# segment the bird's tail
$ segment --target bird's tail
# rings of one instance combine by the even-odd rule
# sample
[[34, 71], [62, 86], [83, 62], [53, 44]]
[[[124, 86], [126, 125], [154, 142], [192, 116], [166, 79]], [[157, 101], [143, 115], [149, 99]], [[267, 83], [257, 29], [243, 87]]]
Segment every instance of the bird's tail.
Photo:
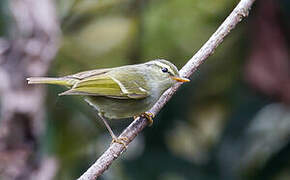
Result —
[[75, 84], [77, 80], [76, 79], [64, 78], [58, 78], [42, 77], [29, 77], [31, 78], [27, 78], [28, 84], [48, 84], [61, 85], [70, 87], [74, 85]]

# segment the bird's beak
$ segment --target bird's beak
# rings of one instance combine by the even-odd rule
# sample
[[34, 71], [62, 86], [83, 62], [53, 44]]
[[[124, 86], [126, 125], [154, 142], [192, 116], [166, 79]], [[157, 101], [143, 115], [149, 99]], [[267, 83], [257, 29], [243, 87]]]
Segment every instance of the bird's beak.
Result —
[[189, 82], [190, 80], [186, 78], [184, 78], [172, 76], [172, 80], [173, 79], [179, 82]]

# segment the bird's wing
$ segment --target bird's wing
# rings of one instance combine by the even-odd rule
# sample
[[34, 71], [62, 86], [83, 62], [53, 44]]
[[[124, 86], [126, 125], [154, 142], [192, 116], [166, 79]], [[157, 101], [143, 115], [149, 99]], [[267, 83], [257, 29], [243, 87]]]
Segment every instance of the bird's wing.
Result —
[[[121, 89], [123, 93], [127, 95], [130, 98], [135, 99], [139, 99], [144, 98], [150, 95], [149, 89], [146, 82], [144, 74], [139, 69], [131, 68], [127, 66], [126, 69], [127, 70], [116, 71], [108, 73], [111, 78], [116, 82], [117, 82]], [[130, 76], [127, 75], [130, 74]]]
[[113, 98], [124, 99], [141, 99], [146, 97], [150, 94], [146, 89], [135, 82], [129, 79], [128, 78], [127, 72], [122, 72], [124, 71], [111, 73], [108, 70], [107, 72], [99, 73], [87, 76], [74, 85], [70, 90], [66, 91], [59, 95], [77, 95], [100, 96], [104, 96]]
[[112, 70], [114, 68], [107, 68], [103, 69], [97, 69], [93, 70], [85, 71], [70, 75], [64, 77], [77, 79], [79, 80], [83, 80], [87, 78], [96, 76], [104, 74]]

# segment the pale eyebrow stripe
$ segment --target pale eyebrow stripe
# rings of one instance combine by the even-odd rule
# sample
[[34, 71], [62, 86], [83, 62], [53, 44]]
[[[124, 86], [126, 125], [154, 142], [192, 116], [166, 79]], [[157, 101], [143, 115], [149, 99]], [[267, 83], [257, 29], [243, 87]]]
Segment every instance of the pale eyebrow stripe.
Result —
[[171, 67], [168, 65], [158, 61], [155, 61], [157, 62], [153, 62], [158, 66], [163, 67], [165, 67], [169, 70], [170, 74], [174, 74]]

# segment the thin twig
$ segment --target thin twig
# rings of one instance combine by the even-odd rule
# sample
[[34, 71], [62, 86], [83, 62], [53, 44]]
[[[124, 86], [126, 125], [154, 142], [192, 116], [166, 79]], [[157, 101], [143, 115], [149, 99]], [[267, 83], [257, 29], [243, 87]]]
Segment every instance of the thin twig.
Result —
[[[186, 77], [190, 77], [203, 62], [214, 52], [217, 47], [230, 32], [243, 18], [247, 16], [251, 7], [255, 0], [241, 0], [240, 2], [232, 12], [221, 25], [217, 30], [210, 38], [202, 47], [187, 63], [180, 71], [181, 76]], [[106, 170], [107, 170], [114, 160], [119, 157], [124, 150], [124, 146], [116, 143], [113, 143], [101, 156], [78, 180], [95, 180], [99, 176]], [[128, 144], [147, 126], [148, 122], [146, 118], [137, 118], [125, 129], [119, 137], [127, 137], [129, 140]], [[161, 97], [157, 103], [151, 108], [150, 112], [156, 115], [169, 100], [178, 89], [182, 85], [179, 83], [174, 86], [166, 91]]]

